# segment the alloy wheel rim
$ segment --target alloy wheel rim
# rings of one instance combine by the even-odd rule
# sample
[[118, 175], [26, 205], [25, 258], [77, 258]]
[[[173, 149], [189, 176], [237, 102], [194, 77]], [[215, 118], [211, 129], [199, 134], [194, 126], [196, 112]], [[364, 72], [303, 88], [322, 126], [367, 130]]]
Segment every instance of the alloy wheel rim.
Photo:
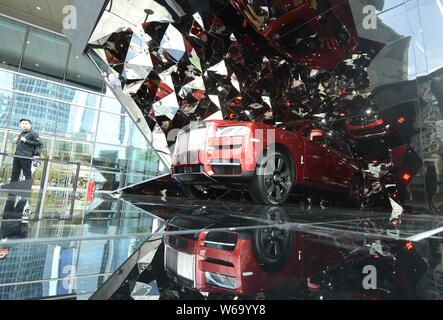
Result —
[[279, 202], [286, 198], [288, 195], [292, 186], [290, 168], [285, 158], [280, 155], [274, 155], [276, 156], [268, 160], [265, 166], [264, 175], [264, 182], [266, 190], [267, 196], [269, 199], [275, 202]]
[[266, 256], [272, 259], [276, 259], [280, 258], [283, 253], [286, 243], [287, 238], [285, 234], [285, 230], [281, 229], [273, 228], [264, 228], [262, 233], [261, 244], [264, 252]]

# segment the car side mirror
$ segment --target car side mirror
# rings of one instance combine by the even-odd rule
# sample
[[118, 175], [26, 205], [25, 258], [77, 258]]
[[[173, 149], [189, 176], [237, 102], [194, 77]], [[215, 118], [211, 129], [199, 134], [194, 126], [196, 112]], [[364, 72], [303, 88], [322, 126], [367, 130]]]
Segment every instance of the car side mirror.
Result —
[[311, 130], [309, 137], [310, 141], [315, 141], [324, 137], [325, 136], [325, 132], [323, 130], [319, 129], [313, 129], [315, 130]]

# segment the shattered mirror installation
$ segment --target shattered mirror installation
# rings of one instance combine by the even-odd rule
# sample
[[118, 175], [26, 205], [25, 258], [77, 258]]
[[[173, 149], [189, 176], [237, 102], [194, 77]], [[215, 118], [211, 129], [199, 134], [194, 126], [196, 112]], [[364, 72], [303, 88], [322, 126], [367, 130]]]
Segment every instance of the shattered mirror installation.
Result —
[[213, 119], [262, 121], [274, 123], [315, 116], [331, 118], [334, 112], [345, 108], [341, 100], [362, 94], [369, 105], [371, 100], [367, 95], [369, 81], [366, 69], [371, 57], [357, 52], [359, 41], [350, 6], [346, 1], [332, 1], [327, 7], [316, 1], [202, 1], [207, 6], [191, 2], [178, 8], [167, 3], [159, 4], [153, 1], [137, 2], [140, 10], [135, 26], [123, 26], [91, 43], [101, 47], [98, 51], [113, 69], [121, 82], [125, 93], [131, 96], [143, 112], [152, 130], [158, 124], [166, 134], [174, 129], [183, 127], [191, 121]]
[[[433, 155], [439, 151], [441, 141], [438, 137], [438, 120], [441, 106], [442, 80], [436, 45], [426, 47], [424, 37], [418, 30], [430, 31], [431, 22], [422, 21], [423, 12], [440, 14], [443, 10], [436, 2], [421, 10], [419, 2], [357, 0], [353, 1], [331, 0], [275, 0], [185, 1], [160, 0], [156, 1], [112, 1], [108, 6], [91, 39], [91, 47], [111, 68], [112, 72], [106, 75], [110, 84], [120, 88], [139, 106], [149, 127], [159, 139], [166, 139], [172, 151], [179, 130], [194, 121], [207, 120], [231, 120], [262, 123], [292, 131], [302, 119], [321, 124], [329, 134], [344, 137], [350, 145], [350, 152], [362, 162], [368, 174], [379, 180], [385, 170], [394, 176], [400, 198], [407, 198], [406, 189], [418, 174], [423, 181], [426, 168], [438, 168], [441, 161]], [[442, 23], [440, 17], [433, 17], [434, 26]], [[427, 198], [420, 189], [420, 199]]]

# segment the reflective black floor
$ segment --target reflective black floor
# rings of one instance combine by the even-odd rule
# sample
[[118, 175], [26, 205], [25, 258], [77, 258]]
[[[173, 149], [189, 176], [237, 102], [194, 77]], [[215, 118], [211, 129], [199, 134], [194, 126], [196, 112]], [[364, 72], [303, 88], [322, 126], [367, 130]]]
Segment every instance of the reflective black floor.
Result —
[[443, 269], [441, 251], [443, 240], [443, 221], [441, 217], [426, 214], [414, 215], [395, 210], [388, 212], [359, 211], [336, 207], [311, 207], [304, 202], [280, 207], [259, 206], [248, 203], [207, 201], [191, 201], [178, 198], [132, 197], [125, 199], [166, 221], [162, 263], [156, 272], [164, 298], [271, 299], [441, 299], [443, 290]]
[[441, 299], [443, 291], [443, 268], [441, 250], [443, 242], [443, 218], [435, 215], [406, 213], [398, 210], [386, 211], [358, 211], [340, 207], [314, 206], [305, 201], [280, 207], [262, 206], [246, 202], [210, 201], [194, 201], [182, 198], [166, 197], [124, 196], [119, 199], [104, 195], [87, 204], [76, 198], [74, 212], [70, 200], [64, 208], [63, 202], [67, 195], [51, 193], [53, 205], [43, 206], [40, 212], [32, 212], [29, 218], [24, 214], [23, 199], [27, 201], [35, 195], [23, 197], [2, 191], [0, 195], [1, 212], [0, 277], [0, 299], [40, 299], [57, 298], [94, 299], [411, 299]]
[[[43, 210], [43, 218], [36, 221], [34, 211], [29, 218], [22, 216], [24, 199], [0, 192], [1, 239], [0, 251], [0, 275], [0, 299], [6, 300], [39, 299], [53, 297], [71, 297], [79, 299], [88, 299], [149, 237], [149, 235], [162, 229], [164, 225], [163, 221], [128, 203], [120, 200], [112, 200], [96, 199], [91, 207], [76, 203], [76, 214], [69, 218], [70, 209], [63, 206], [64, 194], [51, 194], [48, 201], [54, 201]], [[32, 194], [30, 198], [39, 196]], [[51, 210], [54, 206], [58, 210]]]

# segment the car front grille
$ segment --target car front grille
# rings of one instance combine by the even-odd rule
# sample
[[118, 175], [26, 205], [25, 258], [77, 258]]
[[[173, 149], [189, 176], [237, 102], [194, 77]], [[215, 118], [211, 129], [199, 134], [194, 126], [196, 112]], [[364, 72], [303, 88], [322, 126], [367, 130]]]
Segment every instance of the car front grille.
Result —
[[[204, 123], [200, 123], [199, 124], [195, 124], [186, 127], [179, 132], [175, 145], [174, 158], [178, 158], [179, 162], [184, 163], [192, 163], [196, 161], [196, 159], [189, 159], [190, 157], [195, 156], [198, 151], [204, 150], [206, 143], [206, 134], [208, 126]], [[184, 156], [187, 159], [183, 159]]]
[[195, 256], [178, 251], [166, 245], [165, 248], [165, 254], [164, 263], [165, 269], [173, 274], [185, 279], [192, 281], [194, 281], [195, 275]]
[[221, 249], [225, 250], [232, 251], [235, 249], [237, 243], [238, 237], [238, 235], [234, 233], [230, 232], [226, 232], [212, 231], [207, 234], [204, 242], [206, 247], [211, 248]]

